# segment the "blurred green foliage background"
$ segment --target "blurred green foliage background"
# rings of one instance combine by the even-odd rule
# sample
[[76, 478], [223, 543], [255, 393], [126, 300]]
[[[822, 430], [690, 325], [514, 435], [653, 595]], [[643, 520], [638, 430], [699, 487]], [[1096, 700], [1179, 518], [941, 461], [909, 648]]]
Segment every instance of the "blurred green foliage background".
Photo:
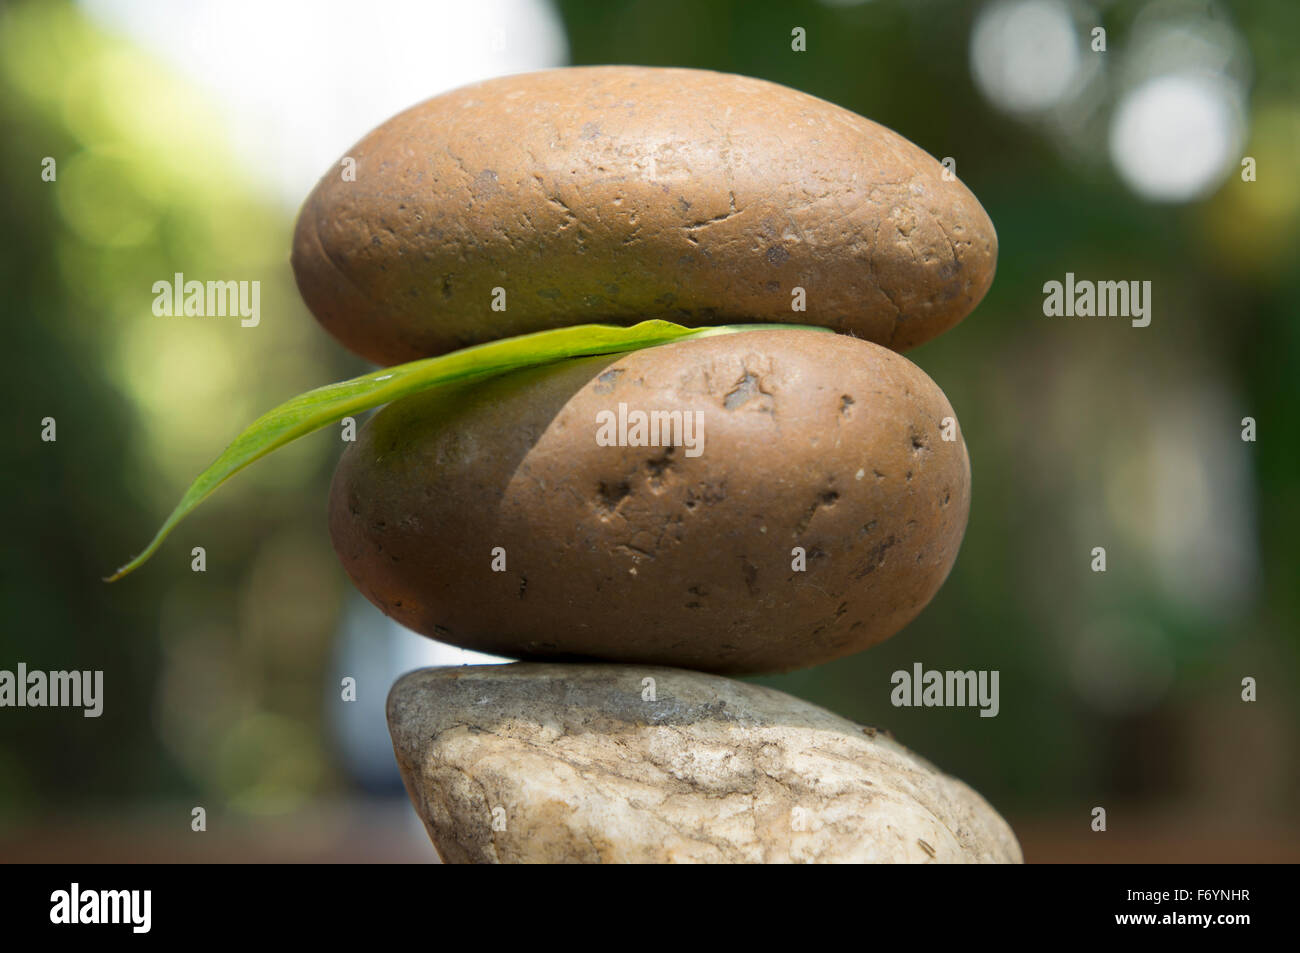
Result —
[[[1157, 859], [1176, 840], [1238, 859], [1296, 848], [1300, 731], [1300, 471], [1300, 314], [1300, 6], [1286, 0], [1184, 5], [1228, 26], [1249, 61], [1241, 153], [1257, 160], [1258, 181], [1244, 183], [1233, 165], [1205, 198], [1170, 204], [1143, 198], [1116, 173], [1106, 142], [1116, 83], [1046, 117], [1001, 111], [972, 81], [970, 37], [984, 4], [957, 2], [814, 3], [560, 0], [572, 62], [693, 66], [757, 75], [821, 96], [893, 128], [938, 157], [950, 156], [999, 229], [999, 274], [986, 300], [964, 324], [908, 355], [946, 389], [973, 459], [973, 511], [957, 567], [935, 601], [907, 631], [868, 653], [764, 682], [882, 728], [980, 791], [1017, 826], [1032, 860], [1079, 856]], [[8, 365], [0, 380], [4, 421], [1, 668], [105, 669], [108, 698], [102, 719], [59, 710], [0, 710], [0, 855], [31, 856], [31, 833], [82, 818], [81, 844], [142, 811], [188, 831], [189, 805], [273, 825], [324, 804], [361, 802], [325, 717], [332, 647], [350, 589], [330, 549], [324, 515], [338, 437], [321, 432], [245, 472], [189, 520], [145, 571], [110, 587], [100, 579], [140, 548], [189, 480], [255, 415], [295, 393], [365, 369], [318, 328], [298, 299], [287, 260], [293, 216], [254, 189], [256, 173], [233, 160], [220, 116], [172, 69], [62, 2], [18, 3], [0, 11], [0, 156], [6, 189], [0, 273]], [[151, 285], [174, 274], [262, 281], [262, 323], [153, 317]], [[893, 709], [890, 673], [913, 666], [1001, 671], [1001, 714], [982, 720], [973, 709]], [[1072, 272], [1082, 278], [1152, 281], [1153, 323], [1043, 317], [1043, 284]], [[1154, 4], [1075, 5], [1081, 28], [1103, 23], [1113, 59]], [[1116, 845], [1160, 829], [1168, 836], [1127, 853], [1084, 841], [1092, 807], [1107, 805]], [[190, 573], [190, 546], [207, 547], [207, 574]], [[1240, 701], [1244, 676], [1259, 679], [1258, 702]], [[1090, 571], [1092, 547], [1107, 547], [1107, 572]], [[792, 27], [807, 30], [807, 53], [790, 50]], [[57, 419], [57, 443], [39, 439], [44, 417]], [[1257, 419], [1258, 441], [1240, 439], [1244, 416]], [[41, 181], [44, 156], [57, 158], [57, 181]]]

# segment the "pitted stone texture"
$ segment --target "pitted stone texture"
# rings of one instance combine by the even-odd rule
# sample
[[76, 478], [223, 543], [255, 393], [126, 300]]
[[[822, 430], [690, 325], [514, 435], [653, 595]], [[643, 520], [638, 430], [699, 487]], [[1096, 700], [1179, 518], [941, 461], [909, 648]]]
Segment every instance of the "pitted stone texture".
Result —
[[440, 855], [447, 862], [870, 862], [1022, 862], [1021, 851], [1008, 825], [979, 795], [886, 736], [777, 691], [721, 677], [676, 669], [639, 666], [517, 663], [512, 665], [425, 669], [400, 678], [388, 697], [388, 721], [407, 789]]
[[[763, 80], [702, 70], [607, 66], [560, 69], [493, 79], [435, 97], [390, 119], [348, 150], [356, 175], [345, 179], [336, 163], [304, 203], [294, 237], [293, 265], [303, 298], [324, 327], [356, 353], [385, 365], [402, 362], [508, 336], [582, 323], [634, 323], [654, 316], [693, 326], [762, 322], [807, 322], [906, 351], [953, 326], [974, 308], [992, 283], [998, 249], [994, 227], [973, 194], [924, 151], [895, 132], [824, 100]], [[796, 288], [804, 289], [806, 310], [792, 310]], [[493, 309], [497, 288], [506, 292], [505, 310]]]
[[[370, 419], [339, 462], [331, 491], [330, 532], [342, 565], [359, 590], [387, 614], [415, 631], [464, 648], [530, 661], [581, 660], [670, 666], [729, 674], [767, 673], [811, 666], [867, 649], [903, 629], [934, 597], [957, 558], [970, 507], [970, 465], [952, 407], [938, 386], [910, 361], [886, 348], [842, 335], [794, 329], [757, 331], [683, 341], [622, 355], [573, 360], [398, 400]], [[699, 421], [703, 440], [695, 457], [683, 446], [605, 446], [598, 438], [598, 420], [624, 407], [640, 412], [668, 412]]]

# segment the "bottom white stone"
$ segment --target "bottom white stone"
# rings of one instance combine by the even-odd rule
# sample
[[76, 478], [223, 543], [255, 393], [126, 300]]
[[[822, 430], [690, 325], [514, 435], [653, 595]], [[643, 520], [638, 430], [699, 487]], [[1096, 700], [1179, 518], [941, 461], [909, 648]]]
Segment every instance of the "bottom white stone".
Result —
[[520, 663], [427, 669], [407, 674], [394, 685], [388, 700], [388, 725], [405, 785], [438, 852], [445, 862], [863, 862], [1022, 862], [1021, 850], [1009, 826], [980, 795], [875, 729], [861, 726], [779, 691], [710, 674], [650, 666]]

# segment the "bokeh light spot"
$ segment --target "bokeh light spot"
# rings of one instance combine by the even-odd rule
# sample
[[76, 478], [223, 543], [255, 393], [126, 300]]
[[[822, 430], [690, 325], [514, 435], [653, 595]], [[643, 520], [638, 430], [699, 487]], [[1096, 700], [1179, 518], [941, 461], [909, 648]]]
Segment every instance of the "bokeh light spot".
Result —
[[971, 38], [971, 61], [975, 80], [982, 93], [998, 107], [1010, 112], [1031, 113], [1043, 111], [1059, 103], [1069, 92], [1080, 66], [1079, 40], [1072, 17], [1064, 4], [1053, 0], [1002, 0], [983, 9], [978, 16]]
[[1126, 94], [1119, 104], [1111, 126], [1110, 143], [1111, 157], [1120, 175], [1130, 187], [1143, 196], [1158, 201], [1185, 201], [1199, 197], [1211, 190], [1236, 163], [1241, 146], [1242, 122], [1234, 93], [1225, 82], [1195, 74], [1172, 74], [1149, 79]]

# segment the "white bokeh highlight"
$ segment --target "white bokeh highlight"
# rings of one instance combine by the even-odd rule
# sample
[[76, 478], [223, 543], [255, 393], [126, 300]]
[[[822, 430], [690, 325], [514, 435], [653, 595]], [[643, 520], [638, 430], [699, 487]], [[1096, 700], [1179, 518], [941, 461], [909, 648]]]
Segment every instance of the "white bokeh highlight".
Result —
[[248, 168], [252, 182], [285, 207], [296, 210], [321, 175], [367, 132], [401, 110], [447, 90], [495, 76], [565, 65], [568, 57], [567, 40], [559, 15], [547, 0], [369, 0], [360, 4], [344, 0], [186, 0], [82, 0], [82, 7], [101, 26], [121, 34], [166, 63], [213, 100], [222, 113], [235, 157]]
[[1200, 198], [1217, 186], [1238, 160], [1244, 133], [1240, 107], [1233, 88], [1221, 78], [1189, 73], [1160, 76], [1143, 82], [1123, 96], [1112, 119], [1109, 142], [1112, 161], [1124, 182], [1143, 197], [1156, 201], [1182, 202]]
[[1073, 91], [1080, 68], [1080, 38], [1069, 10], [1060, 0], [1000, 0], [980, 10], [972, 32], [970, 54], [974, 79], [982, 94], [1000, 109], [1012, 113], [1032, 114], [1045, 111], [1057, 105]]

